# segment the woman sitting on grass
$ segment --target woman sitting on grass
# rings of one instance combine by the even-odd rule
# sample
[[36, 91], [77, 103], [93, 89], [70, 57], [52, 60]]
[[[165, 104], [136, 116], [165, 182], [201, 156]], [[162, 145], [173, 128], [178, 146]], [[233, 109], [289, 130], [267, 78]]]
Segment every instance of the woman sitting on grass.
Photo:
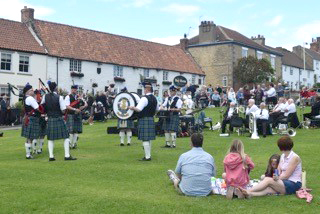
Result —
[[261, 176], [261, 180], [262, 180], [266, 177], [270, 177], [273, 178], [273, 175], [276, 169], [277, 171], [280, 160], [280, 155], [276, 154], [273, 154], [269, 159], [269, 160], [268, 164], [267, 169], [264, 175]]
[[235, 194], [239, 198], [243, 198], [243, 194], [241, 192], [238, 187], [246, 188], [246, 185], [250, 182], [249, 173], [254, 167], [254, 163], [251, 160], [249, 156], [244, 153], [244, 147], [242, 141], [238, 140], [234, 140], [228, 152], [228, 153], [224, 159], [224, 165], [225, 173], [222, 174], [222, 178], [225, 179], [227, 186], [227, 193], [226, 197], [231, 200]]
[[301, 184], [302, 166], [300, 157], [292, 151], [293, 145], [294, 145], [292, 139], [288, 136], [284, 136], [279, 139], [277, 143], [280, 150], [283, 154], [281, 156], [279, 166], [278, 165], [279, 176], [274, 174], [273, 178], [269, 177], [264, 178], [261, 182], [249, 190], [246, 190], [241, 188], [241, 192], [245, 195], [246, 198], [253, 196], [263, 196], [269, 194], [274, 194], [278, 193], [283, 194], [293, 194], [301, 188]]

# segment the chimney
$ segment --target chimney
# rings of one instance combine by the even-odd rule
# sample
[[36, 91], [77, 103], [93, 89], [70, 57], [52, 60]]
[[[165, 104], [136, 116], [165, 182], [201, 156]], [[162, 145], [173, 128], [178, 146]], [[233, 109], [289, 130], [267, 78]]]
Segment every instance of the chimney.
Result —
[[317, 39], [312, 38], [312, 43], [310, 45], [310, 49], [319, 53], [320, 53], [320, 37], [315, 38]]
[[180, 44], [181, 50], [182, 48], [185, 52], [188, 46], [188, 43], [189, 41], [186, 34], [184, 34], [184, 38], [182, 39], [180, 39]]
[[261, 45], [265, 46], [265, 37], [264, 36], [259, 34], [257, 37], [251, 37], [252, 40]]
[[215, 29], [216, 27], [216, 25], [212, 22], [214, 21], [201, 21], [201, 23], [199, 27], [199, 42], [200, 44], [205, 43], [211, 43], [215, 42], [217, 38]]
[[32, 8], [27, 8], [27, 6], [23, 6], [25, 7], [21, 10], [21, 22], [24, 23], [33, 22], [34, 18], [34, 9]]

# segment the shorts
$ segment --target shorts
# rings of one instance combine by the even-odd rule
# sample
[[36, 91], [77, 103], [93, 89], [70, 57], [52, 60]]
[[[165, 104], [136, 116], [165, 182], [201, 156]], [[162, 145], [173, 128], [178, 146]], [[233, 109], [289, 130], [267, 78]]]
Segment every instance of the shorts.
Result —
[[288, 195], [293, 194], [300, 189], [302, 184], [300, 183], [302, 182], [295, 182], [288, 180], [282, 180], [284, 184], [287, 196]]

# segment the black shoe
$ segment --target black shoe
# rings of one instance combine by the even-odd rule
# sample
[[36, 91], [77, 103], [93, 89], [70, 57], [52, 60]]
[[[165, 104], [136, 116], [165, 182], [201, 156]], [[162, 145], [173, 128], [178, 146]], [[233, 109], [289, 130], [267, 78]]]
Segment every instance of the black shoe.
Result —
[[39, 151], [37, 151], [37, 154], [42, 154], [42, 149]]
[[55, 161], [57, 159], [53, 158], [49, 158], [49, 161]]
[[3, 132], [0, 132], [0, 137], [3, 137]]
[[130, 142], [129, 144], [128, 142], [127, 146], [131, 146]]
[[124, 146], [124, 144], [122, 143], [120, 143], [120, 146]]
[[69, 157], [65, 157], [64, 160], [76, 160], [78, 159], [71, 156]]
[[151, 161], [151, 157], [149, 158], [147, 158], [144, 157], [138, 161]]
[[176, 146], [174, 145], [172, 145], [171, 148], [176, 148]]
[[266, 135], [263, 135], [263, 138], [266, 138]]
[[33, 156], [29, 156], [27, 157], [25, 158], [27, 159], [33, 159]]
[[161, 148], [171, 148], [171, 146], [166, 144], [166, 145]]

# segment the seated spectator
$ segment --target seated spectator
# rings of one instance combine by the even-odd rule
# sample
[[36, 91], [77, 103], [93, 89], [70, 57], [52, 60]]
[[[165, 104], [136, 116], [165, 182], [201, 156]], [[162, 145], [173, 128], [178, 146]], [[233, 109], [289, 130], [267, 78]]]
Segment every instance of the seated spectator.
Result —
[[239, 105], [244, 105], [244, 99], [243, 88], [239, 88], [239, 89], [236, 95], [236, 98]]
[[191, 143], [192, 149], [187, 152], [182, 154], [179, 158], [175, 171], [170, 170], [166, 171], [170, 179], [173, 183], [176, 190], [180, 193], [189, 196], [207, 196], [212, 194], [211, 177], [215, 176], [215, 168], [214, 161], [213, 157], [202, 149], [203, 141], [203, 134], [196, 133], [191, 136]]
[[304, 106], [307, 105], [310, 99], [309, 93], [307, 89], [307, 87], [303, 87], [300, 93], [301, 100], [300, 101], [300, 105]]
[[221, 131], [222, 129], [222, 134], [225, 133], [225, 129], [227, 124], [230, 124], [229, 129], [230, 132], [234, 131], [233, 130], [233, 128], [230, 123], [232, 117], [235, 112], [235, 103], [233, 102], [231, 102], [229, 107], [227, 109], [225, 113], [224, 114], [224, 118], [222, 122], [222, 124]]
[[249, 118], [250, 114], [255, 112], [259, 109], [255, 104], [255, 100], [253, 99], [249, 99], [247, 108], [246, 109], [246, 113], [245, 124], [246, 128], [249, 128]]
[[278, 103], [272, 110], [269, 114], [269, 120], [272, 125], [273, 128], [277, 127], [278, 124], [280, 120], [284, 118], [284, 114], [286, 106], [285, 103], [285, 98], [281, 97], [280, 97], [278, 101]]
[[218, 91], [216, 89], [211, 96], [211, 104], [215, 106], [216, 107], [220, 107], [220, 104], [221, 98]]
[[274, 178], [273, 177], [273, 176], [275, 172], [278, 168], [278, 167], [280, 160], [280, 155], [276, 154], [273, 154], [269, 159], [268, 165], [266, 170], [265, 174], [261, 176], [261, 180], [262, 180], [266, 177]]
[[315, 98], [317, 94], [315, 90], [314, 89], [310, 89], [308, 92], [308, 94], [310, 98], [310, 105], [313, 105], [314, 101], [315, 103]]
[[303, 119], [306, 120], [306, 118], [313, 119], [313, 117], [319, 115], [320, 113], [320, 97], [318, 96], [315, 97], [315, 102], [312, 106], [311, 108], [311, 112], [309, 113], [307, 113], [303, 114]]
[[284, 95], [284, 86], [283, 88], [282, 83], [278, 83], [278, 84], [276, 91], [278, 99], [279, 97], [283, 97]]
[[209, 99], [207, 95], [205, 90], [201, 90], [199, 94], [197, 95], [196, 99], [198, 102], [198, 106], [199, 108], [203, 108], [207, 107], [209, 103]]
[[94, 111], [94, 120], [100, 121], [104, 122], [105, 120], [104, 113], [105, 115], [105, 110], [102, 103], [99, 101], [100, 102], [95, 102], [93, 103]]
[[254, 169], [254, 164], [248, 155], [245, 154], [244, 150], [244, 146], [241, 140], [234, 140], [223, 162], [224, 164], [224, 168], [225, 172], [222, 174], [222, 178], [224, 178], [226, 182], [227, 188], [227, 196], [226, 194], [227, 199], [233, 199], [234, 194], [240, 198], [243, 198], [242, 192], [238, 189], [239, 187], [246, 188], [246, 187], [250, 180], [249, 176], [250, 170]]
[[228, 102], [232, 102], [236, 103], [236, 95], [233, 88], [230, 88], [227, 93], [228, 98]]
[[302, 162], [300, 158], [296, 153], [292, 151], [294, 145], [292, 139], [288, 136], [284, 136], [279, 139], [277, 143], [280, 150], [283, 154], [281, 155], [280, 162], [278, 167], [279, 175], [274, 174], [272, 178], [270, 177], [266, 177], [258, 184], [251, 189], [250, 190], [240, 189], [247, 199], [248, 198], [254, 196], [262, 196], [270, 194], [295, 194], [297, 190], [301, 189], [302, 171]]
[[262, 126], [262, 130], [263, 136], [265, 139], [267, 132], [267, 126], [269, 118], [269, 112], [266, 108], [266, 106], [264, 102], [263, 101], [260, 105], [260, 109], [258, 109], [255, 113], [255, 117], [257, 120], [257, 126], [260, 125]]

